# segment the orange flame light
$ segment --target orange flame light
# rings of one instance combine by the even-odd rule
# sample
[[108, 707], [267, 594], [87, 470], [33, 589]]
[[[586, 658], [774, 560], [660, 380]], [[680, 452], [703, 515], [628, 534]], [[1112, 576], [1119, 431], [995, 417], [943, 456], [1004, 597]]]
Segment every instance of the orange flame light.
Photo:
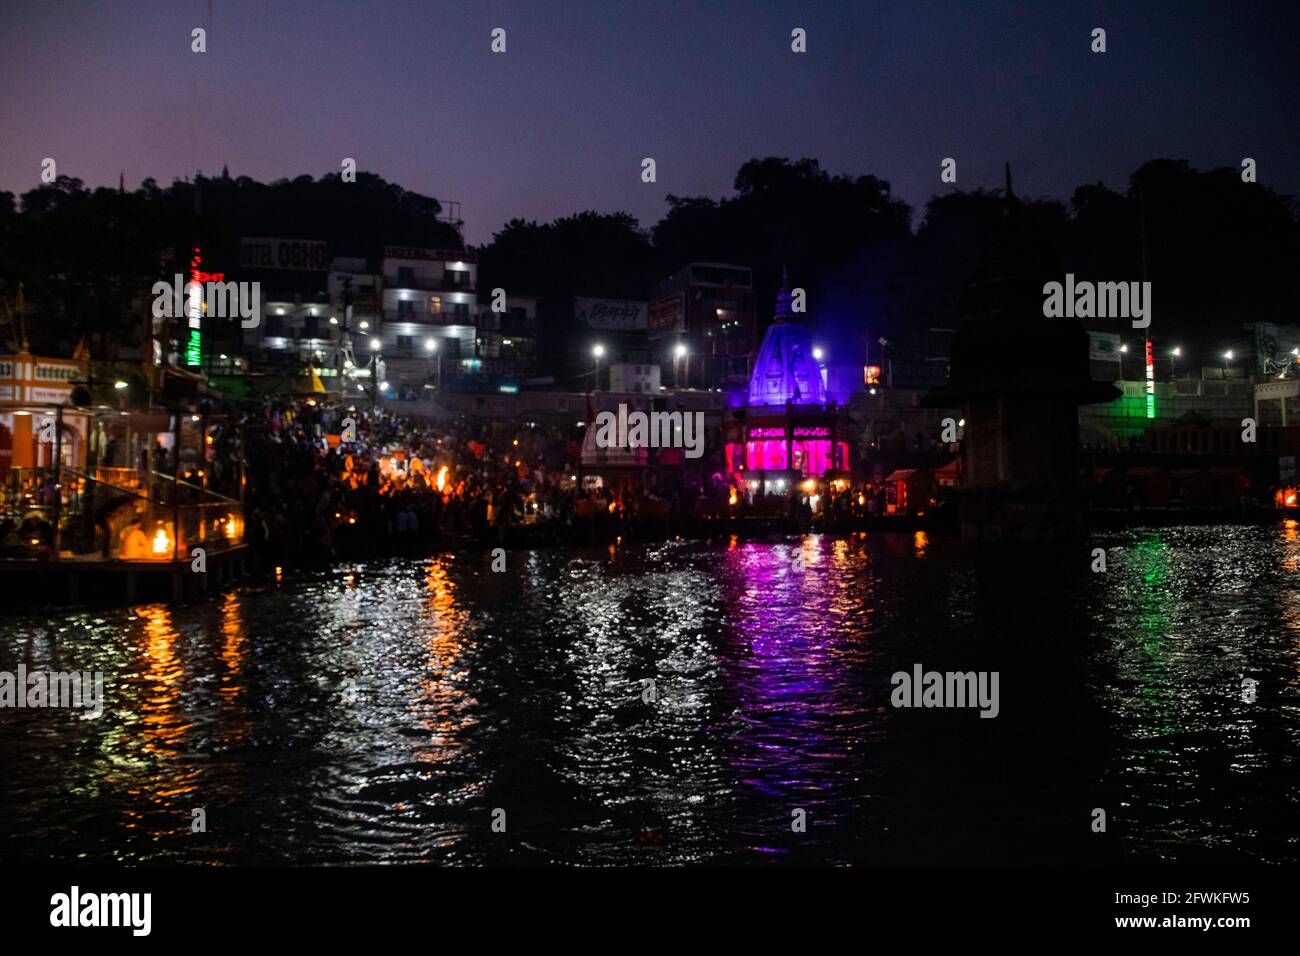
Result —
[[158, 554], [165, 554], [171, 551], [172, 547], [171, 540], [164, 527], [159, 526], [153, 539], [152, 546], [153, 553]]

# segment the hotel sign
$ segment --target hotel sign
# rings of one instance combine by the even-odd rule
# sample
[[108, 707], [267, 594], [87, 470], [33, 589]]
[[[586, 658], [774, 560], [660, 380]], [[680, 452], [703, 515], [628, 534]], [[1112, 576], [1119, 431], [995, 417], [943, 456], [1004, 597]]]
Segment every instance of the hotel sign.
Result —
[[246, 269], [267, 269], [297, 271], [328, 271], [330, 264], [328, 243], [320, 240], [273, 238], [247, 238], [241, 238], [240, 251], [240, 266]]
[[477, 252], [471, 249], [457, 250], [445, 250], [416, 247], [392, 246], [384, 246], [384, 255], [385, 259], [412, 259], [442, 262], [452, 262], [477, 263]]

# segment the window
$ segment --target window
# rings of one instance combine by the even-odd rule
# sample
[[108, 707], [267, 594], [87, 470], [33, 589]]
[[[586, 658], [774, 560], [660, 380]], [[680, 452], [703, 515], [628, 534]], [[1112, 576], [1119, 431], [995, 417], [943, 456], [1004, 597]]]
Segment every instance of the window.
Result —
[[467, 303], [455, 303], [453, 306], [453, 315], [458, 319], [468, 319], [469, 315], [469, 307]]
[[413, 347], [413, 337], [408, 335], [397, 335], [397, 346], [399, 351], [404, 352], [410, 352]]
[[429, 300], [429, 313], [432, 315], [440, 315], [442, 312], [442, 301], [440, 296], [431, 296]]
[[464, 288], [468, 286], [469, 274], [468, 270], [458, 270], [450, 269], [446, 271], [446, 280], [453, 288]]
[[397, 279], [401, 282], [410, 282], [414, 280], [414, 271], [413, 267], [405, 266], [397, 268]]
[[398, 314], [401, 316], [412, 316], [414, 313], [414, 303], [409, 300], [400, 300], [398, 303]]

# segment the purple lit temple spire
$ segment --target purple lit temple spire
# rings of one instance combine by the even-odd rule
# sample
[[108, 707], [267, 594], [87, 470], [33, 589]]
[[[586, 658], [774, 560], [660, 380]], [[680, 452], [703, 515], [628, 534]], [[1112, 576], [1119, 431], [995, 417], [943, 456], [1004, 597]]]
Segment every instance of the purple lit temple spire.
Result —
[[784, 271], [777, 297], [773, 323], [766, 332], [755, 362], [749, 385], [747, 404], [752, 407], [794, 404], [803, 405], [823, 405], [827, 400], [826, 389], [820, 367], [814, 357], [810, 334], [792, 308], [793, 297], [789, 284], [788, 271]]

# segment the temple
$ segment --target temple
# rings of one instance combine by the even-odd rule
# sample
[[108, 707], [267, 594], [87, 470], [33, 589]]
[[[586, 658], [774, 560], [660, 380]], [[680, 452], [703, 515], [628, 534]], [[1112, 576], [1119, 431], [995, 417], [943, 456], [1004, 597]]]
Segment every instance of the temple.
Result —
[[812, 344], [810, 332], [794, 313], [787, 273], [777, 296], [774, 318], [759, 349], [747, 391], [734, 397], [724, 422], [726, 465], [729, 480], [750, 498], [766, 495], [816, 494], [822, 483], [848, 477], [849, 459], [848, 428], [840, 404], [832, 399], [827, 387], [826, 370]]
[[1029, 542], [1077, 539], [1087, 534], [1087, 499], [1080, 472], [1078, 406], [1114, 400], [1120, 393], [1113, 385], [1090, 379], [1088, 337], [1079, 320], [1043, 317], [1044, 283], [1061, 277], [1061, 268], [1012, 191], [1008, 167], [1002, 217], [960, 299], [961, 317], [952, 347], [949, 384], [927, 393], [921, 404], [934, 408], [960, 408], [966, 426], [961, 448], [963, 482], [958, 492], [963, 538], [968, 540]]

